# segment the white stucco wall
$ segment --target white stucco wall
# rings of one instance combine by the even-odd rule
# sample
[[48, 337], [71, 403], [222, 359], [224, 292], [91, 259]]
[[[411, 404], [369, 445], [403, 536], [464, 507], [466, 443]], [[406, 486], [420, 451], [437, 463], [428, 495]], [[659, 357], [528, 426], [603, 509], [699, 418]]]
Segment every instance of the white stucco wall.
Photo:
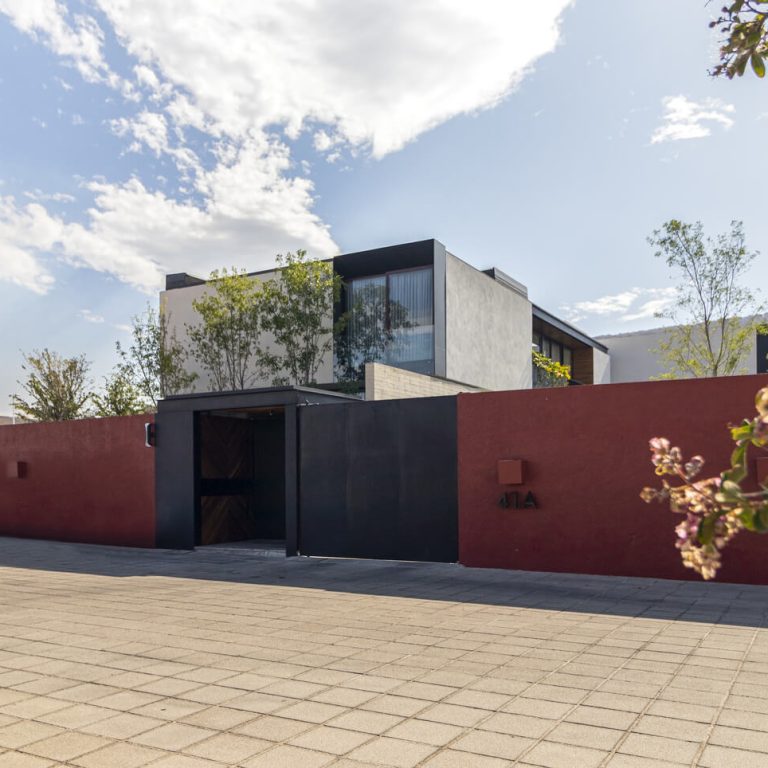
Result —
[[[664, 363], [655, 352], [666, 336], [668, 328], [658, 328], [634, 333], [595, 337], [609, 348], [610, 362], [610, 380], [615, 383], [639, 381], [646, 381], [661, 375], [666, 371]], [[755, 339], [753, 339], [746, 356], [738, 373], [751, 374], [756, 373], [756, 356]]]
[[532, 305], [527, 298], [448, 253], [446, 259], [446, 378], [491, 390], [526, 389], [532, 387]]
[[[160, 302], [169, 320], [169, 330], [175, 332], [177, 339], [186, 349], [190, 349], [187, 327], [198, 324], [200, 319], [193, 306], [193, 302], [212, 290], [210, 286], [205, 284], [163, 291], [160, 295]], [[198, 378], [193, 385], [196, 392], [209, 391], [212, 387], [208, 376], [196, 361], [189, 357], [185, 366], [189, 372], [198, 374]], [[331, 383], [333, 379], [333, 354], [331, 348], [323, 357], [317, 375], [317, 383]], [[262, 334], [261, 339], [262, 346], [269, 351], [276, 351], [277, 348], [271, 334]], [[272, 385], [271, 377], [258, 376], [251, 386], [260, 387]], [[275, 277], [276, 271], [262, 273], [251, 279], [265, 281]], [[332, 325], [332, 317], [328, 316], [328, 325]]]
[[593, 384], [607, 384], [612, 382], [612, 366], [610, 354], [597, 349], [593, 349]]

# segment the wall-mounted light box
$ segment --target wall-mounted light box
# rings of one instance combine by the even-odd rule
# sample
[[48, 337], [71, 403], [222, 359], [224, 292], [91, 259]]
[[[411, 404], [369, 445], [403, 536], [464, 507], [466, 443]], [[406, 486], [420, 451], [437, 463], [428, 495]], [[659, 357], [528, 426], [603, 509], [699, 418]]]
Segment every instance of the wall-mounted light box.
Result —
[[23, 461], [11, 461], [6, 464], [6, 477], [10, 479], [22, 479], [26, 477], [27, 473], [27, 463]]
[[497, 471], [498, 483], [501, 485], [518, 485], [524, 483], [524, 461], [521, 459], [506, 459], [497, 461]]

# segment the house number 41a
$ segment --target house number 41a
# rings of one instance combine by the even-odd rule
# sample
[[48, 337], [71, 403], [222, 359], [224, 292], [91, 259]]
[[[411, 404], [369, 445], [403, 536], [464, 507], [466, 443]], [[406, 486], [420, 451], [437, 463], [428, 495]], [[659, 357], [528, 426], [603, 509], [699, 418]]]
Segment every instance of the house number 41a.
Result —
[[520, 508], [537, 509], [538, 505], [532, 491], [527, 492], [523, 499], [522, 504], [520, 502], [520, 493], [517, 491], [510, 491], [504, 493], [499, 500], [499, 506], [506, 509], [518, 509]]

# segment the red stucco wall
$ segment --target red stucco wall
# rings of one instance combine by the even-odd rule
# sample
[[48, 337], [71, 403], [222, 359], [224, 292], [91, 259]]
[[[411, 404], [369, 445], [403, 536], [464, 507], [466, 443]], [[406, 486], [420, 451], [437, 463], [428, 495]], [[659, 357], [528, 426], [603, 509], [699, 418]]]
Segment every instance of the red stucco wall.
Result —
[[[49, 423], [0, 426], [0, 535], [143, 547], [153, 547], [155, 543], [155, 483], [154, 450], [144, 446], [144, 425], [152, 416], [136, 416]], [[26, 472], [23, 477], [14, 477], [16, 462], [24, 462]]]
[[[745, 376], [703, 380], [658, 382], [458, 395], [459, 531], [460, 562], [465, 565], [547, 571], [674, 578], [700, 578], [681, 566], [673, 529], [680, 518], [659, 504], [647, 505], [637, 497], [642, 487], [658, 483], [649, 460], [648, 438], [665, 435], [688, 456], [699, 453], [707, 460], [703, 476], [716, 475], [726, 467], [732, 444], [725, 425], [754, 415], [754, 395], [760, 387], [768, 385], [768, 376]], [[719, 581], [768, 584], [768, 538], [742, 533], [727, 548]], [[497, 459], [522, 458], [525, 462], [525, 478], [522, 486], [500, 486], [497, 477]], [[539, 509], [502, 509], [497, 503], [505, 490], [533, 491]]]

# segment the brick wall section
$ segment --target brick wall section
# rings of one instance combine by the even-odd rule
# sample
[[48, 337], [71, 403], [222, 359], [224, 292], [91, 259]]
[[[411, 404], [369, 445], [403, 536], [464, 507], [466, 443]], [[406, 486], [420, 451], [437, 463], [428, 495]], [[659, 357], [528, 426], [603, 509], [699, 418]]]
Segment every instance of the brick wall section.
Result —
[[144, 424], [154, 418], [149, 415], [47, 423], [0, 426], [0, 535], [102, 544], [147, 547], [155, 547], [155, 474], [154, 449], [145, 447]]
[[[660, 504], [646, 505], [638, 496], [643, 486], [660, 484], [649, 459], [648, 440], [654, 436], [666, 436], [688, 456], [700, 453], [707, 460], [702, 477], [715, 476], [728, 466], [732, 444], [727, 425], [755, 415], [754, 398], [758, 389], [768, 385], [768, 376], [753, 375], [696, 380], [650, 382], [458, 395], [459, 534], [460, 563], [470, 566], [679, 579], [700, 577], [681, 566], [674, 529], [681, 517]], [[768, 535], [741, 534], [726, 549], [718, 581], [768, 584]], [[502, 459], [524, 460], [523, 484], [505, 487], [498, 482], [497, 462]], [[499, 505], [504, 491], [519, 491], [519, 509]], [[526, 492], [532, 491], [539, 508], [523, 508]], [[754, 457], [750, 464], [751, 482], [757, 481], [758, 463]]]
[[365, 367], [365, 400], [383, 400], [456, 395], [463, 392], [482, 392], [481, 388], [475, 387], [444, 379], [412, 372], [379, 363], [368, 363]]

